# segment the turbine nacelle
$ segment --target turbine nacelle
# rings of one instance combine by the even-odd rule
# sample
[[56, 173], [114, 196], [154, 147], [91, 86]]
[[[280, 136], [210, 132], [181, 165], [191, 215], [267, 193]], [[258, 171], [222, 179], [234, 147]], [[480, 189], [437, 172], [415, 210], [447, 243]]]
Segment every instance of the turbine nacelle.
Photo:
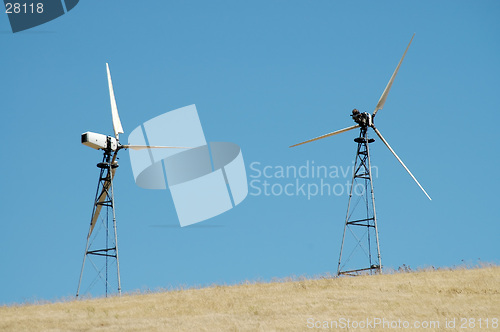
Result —
[[356, 123], [362, 128], [371, 127], [373, 126], [373, 118], [371, 114], [367, 112], [360, 113], [359, 110], [355, 109], [352, 112], [351, 116]]
[[105, 151], [116, 151], [121, 148], [121, 146], [116, 138], [114, 137], [101, 134], [92, 132], [86, 132], [81, 135], [81, 142], [82, 144], [97, 150], [101, 149]]

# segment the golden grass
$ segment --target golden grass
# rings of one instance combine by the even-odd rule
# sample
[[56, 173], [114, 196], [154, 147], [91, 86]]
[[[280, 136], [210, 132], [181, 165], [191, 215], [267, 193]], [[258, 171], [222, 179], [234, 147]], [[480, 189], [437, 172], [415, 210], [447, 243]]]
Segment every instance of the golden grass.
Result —
[[[63, 302], [38, 305], [6, 306], [0, 308], [0, 331], [302, 331], [317, 330], [312, 325], [334, 327], [330, 330], [363, 330], [380, 331], [389, 330], [387, 324], [412, 324], [439, 322], [439, 328], [435, 325], [424, 330], [467, 331], [460, 328], [465, 319], [475, 319], [467, 322], [468, 331], [500, 331], [500, 267], [490, 266], [485, 268], [426, 271], [371, 276], [235, 285], [137, 295]], [[377, 319], [385, 319], [386, 325], [371, 325], [376, 328], [353, 329], [353, 324], [376, 323]], [[454, 318], [456, 328], [444, 328]], [[341, 322], [348, 324], [352, 329], [341, 328]]]

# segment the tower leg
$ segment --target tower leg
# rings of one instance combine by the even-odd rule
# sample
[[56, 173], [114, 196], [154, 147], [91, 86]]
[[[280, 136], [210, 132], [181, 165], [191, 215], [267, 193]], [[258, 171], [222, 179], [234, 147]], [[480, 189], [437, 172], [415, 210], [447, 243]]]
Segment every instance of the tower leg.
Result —
[[115, 253], [117, 272], [117, 280], [118, 294], [121, 295], [121, 289], [120, 270], [119, 266], [118, 245], [117, 230], [116, 219], [115, 210], [114, 191], [113, 182], [111, 178], [111, 200], [113, 219], [114, 236], [115, 246]]
[[354, 140], [358, 144], [354, 167], [342, 240], [337, 271], [337, 275], [352, 275], [381, 273], [381, 259], [378, 234], [371, 166], [369, 150], [369, 144], [375, 140], [367, 138], [367, 127], [361, 127], [360, 136]]
[[76, 295], [77, 299], [79, 295], [82, 278], [85, 265], [85, 263], [87, 255], [89, 242], [89, 238], [87, 238], [85, 249], [85, 252], [82, 265], [81, 271], [80, 275], [77, 290]]

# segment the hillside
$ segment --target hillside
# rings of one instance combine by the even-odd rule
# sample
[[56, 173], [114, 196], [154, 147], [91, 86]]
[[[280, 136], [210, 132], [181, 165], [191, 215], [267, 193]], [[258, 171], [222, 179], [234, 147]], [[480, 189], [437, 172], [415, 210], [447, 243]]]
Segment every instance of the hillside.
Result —
[[[9, 306], [0, 307], [0, 331], [235, 331], [310, 331], [325, 325], [332, 330], [368, 330], [372, 331], [395, 330], [408, 324], [414, 330], [479, 331], [500, 331], [500, 267], [485, 267], [476, 269], [463, 269], [428, 271], [370, 276], [226, 286], [222, 286], [139, 295], [125, 295], [121, 297], [84, 300], [37, 305]], [[353, 328], [359, 325], [365, 329]], [[455, 319], [455, 329], [451, 326]]]

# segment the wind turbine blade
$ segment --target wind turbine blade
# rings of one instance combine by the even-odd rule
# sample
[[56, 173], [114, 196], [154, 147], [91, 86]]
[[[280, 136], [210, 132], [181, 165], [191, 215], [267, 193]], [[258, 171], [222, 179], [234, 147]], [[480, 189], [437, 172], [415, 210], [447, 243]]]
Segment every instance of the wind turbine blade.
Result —
[[390, 90], [392, 86], [394, 80], [402, 63], [405, 56], [408, 50], [415, 35], [414, 33], [403, 55], [389, 81], [384, 91], [379, 100], [373, 113], [374, 117], [378, 111], [382, 109], [385, 103]]
[[321, 139], [335, 135], [351, 130], [359, 127], [359, 125], [356, 125], [346, 128], [330, 133], [314, 138], [297, 144], [290, 146], [290, 148], [293, 147], [307, 143]]
[[409, 174], [429, 199], [429, 200], [433, 200], [431, 198], [415, 177], [398, 156], [388, 143], [377, 129], [373, 126], [372, 127], [376, 133], [383, 142], [389, 149], [396, 158]]
[[[102, 204], [106, 199], [107, 198], [108, 190], [110, 190], [111, 182], [115, 176], [116, 168], [111, 167], [110, 172], [111, 170], [111, 181], [107, 180], [104, 182], [103, 187], [99, 196], [97, 200], [97, 204], [95, 206], [91, 220], [91, 223], [88, 235], [89, 239], [91, 235], [96, 224], [101, 211], [103, 205]], [[115, 152], [115, 153], [110, 164], [112, 165], [115, 163], [117, 156], [117, 152]]]
[[190, 147], [186, 147], [168, 146], [159, 146], [141, 145], [122, 145], [123, 148], [135, 150], [149, 149], [156, 148], [165, 148], [182, 149], [190, 149]]
[[107, 74], [109, 90], [112, 116], [112, 120], [115, 137], [117, 139], [119, 139], [119, 135], [120, 133], [124, 133], [118, 113], [116, 101], [113, 88], [110, 71], [108, 63], [106, 63]]

